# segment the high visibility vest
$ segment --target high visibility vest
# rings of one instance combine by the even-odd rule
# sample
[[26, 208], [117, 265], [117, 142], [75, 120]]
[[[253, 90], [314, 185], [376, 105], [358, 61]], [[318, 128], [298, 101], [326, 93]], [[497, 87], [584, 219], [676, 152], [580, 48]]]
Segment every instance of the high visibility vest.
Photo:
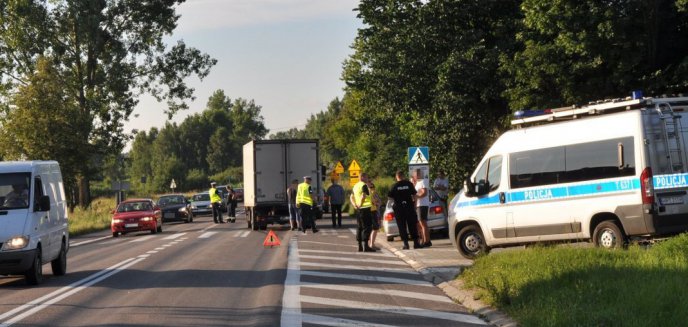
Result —
[[217, 194], [217, 192], [216, 188], [210, 188], [209, 192], [211, 203], [221, 202], [222, 201], [221, 197]]
[[361, 201], [362, 197], [363, 199], [363, 188], [366, 184], [364, 182], [360, 181], [354, 185], [353, 190], [354, 195], [354, 199], [357, 205], [361, 208], [368, 208], [372, 207], [371, 195], [367, 195], [365, 199], [362, 204]]
[[296, 203], [299, 204], [306, 204], [311, 206], [313, 205], [313, 201], [310, 192], [309, 194], [309, 189], [310, 185], [308, 183], [304, 182], [299, 184], [297, 190]]

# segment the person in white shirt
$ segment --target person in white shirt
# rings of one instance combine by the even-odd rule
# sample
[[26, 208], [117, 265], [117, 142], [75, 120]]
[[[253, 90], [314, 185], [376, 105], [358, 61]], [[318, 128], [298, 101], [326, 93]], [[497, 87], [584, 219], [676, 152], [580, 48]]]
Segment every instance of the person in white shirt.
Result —
[[423, 247], [428, 247], [432, 246], [430, 239], [430, 232], [427, 225], [429, 204], [430, 205], [428, 189], [421, 170], [417, 168], [413, 173], [413, 183], [417, 192], [416, 197], [416, 210], [418, 218], [418, 232]]
[[436, 192], [442, 202], [445, 212], [447, 212], [447, 205], [449, 185], [448, 179], [446, 177], [444, 171], [440, 171], [438, 175], [433, 184], [433, 188]]

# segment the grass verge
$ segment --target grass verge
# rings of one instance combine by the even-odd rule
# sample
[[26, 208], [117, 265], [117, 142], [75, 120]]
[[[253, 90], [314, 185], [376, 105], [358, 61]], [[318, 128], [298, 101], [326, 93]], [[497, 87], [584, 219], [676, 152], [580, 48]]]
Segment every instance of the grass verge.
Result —
[[76, 236], [86, 234], [92, 232], [101, 231], [110, 227], [111, 219], [112, 216], [111, 211], [116, 207], [116, 201], [114, 197], [110, 198], [101, 198], [94, 199], [89, 207], [85, 209], [79, 208], [75, 208], [74, 212], [69, 214], [69, 230], [70, 236]]
[[459, 277], [465, 281], [467, 286], [477, 288], [482, 300], [505, 311], [522, 326], [646, 326], [650, 325], [683, 326], [688, 320], [688, 284], [688, 234], [682, 234], [648, 248], [633, 245], [627, 250], [607, 250], [594, 248], [544, 247], [529, 248], [523, 251], [511, 251], [491, 254], [480, 258]]

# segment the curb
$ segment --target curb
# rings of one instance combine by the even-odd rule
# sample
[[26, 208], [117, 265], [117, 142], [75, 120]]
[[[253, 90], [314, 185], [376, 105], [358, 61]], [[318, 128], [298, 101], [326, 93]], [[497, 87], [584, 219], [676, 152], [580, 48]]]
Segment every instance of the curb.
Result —
[[476, 292], [472, 290], [463, 288], [464, 283], [460, 280], [456, 280], [448, 281], [436, 274], [428, 267], [423, 263], [410, 258], [400, 250], [394, 247], [382, 238], [377, 240], [376, 243], [380, 243], [385, 248], [404, 261], [421, 274], [423, 278], [432, 283], [443, 291], [449, 297], [467, 308], [484, 320], [493, 325], [503, 327], [515, 327], [519, 325], [503, 312], [486, 304], [481, 301], [476, 299]]

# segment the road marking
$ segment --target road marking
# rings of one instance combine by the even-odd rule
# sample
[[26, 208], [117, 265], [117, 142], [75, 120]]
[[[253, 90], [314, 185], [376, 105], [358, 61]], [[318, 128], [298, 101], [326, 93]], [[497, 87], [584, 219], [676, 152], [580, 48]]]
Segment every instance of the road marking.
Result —
[[402, 314], [437, 319], [447, 320], [464, 323], [468, 323], [480, 325], [487, 325], [484, 321], [470, 314], [462, 314], [408, 307], [385, 305], [375, 303], [367, 302], [344, 300], [310, 296], [301, 296], [301, 301], [314, 304], [323, 304], [329, 306], [333, 306], [354, 309], [361, 309], [377, 311], [389, 313]]
[[235, 237], [241, 237], [239, 236], [245, 232], [243, 231], [237, 231], [233, 233], [232, 236]]
[[209, 229], [213, 228], [217, 226], [217, 224], [211, 224], [213, 225], [208, 225], [210, 226], [206, 227], [199, 231], [199, 233], [202, 233], [208, 230]]
[[359, 262], [363, 262], [374, 263], [394, 265], [398, 265], [406, 267], [409, 265], [402, 261], [381, 260], [377, 259], [350, 258], [342, 257], [327, 256], [307, 255], [302, 255], [299, 256], [303, 259], [310, 259], [333, 260], [338, 261]]
[[350, 237], [346, 235], [339, 235], [336, 237], [340, 238], [344, 238], [348, 239]]
[[244, 231], [241, 235], [240, 237], [244, 238], [248, 236], [250, 233], [250, 231]]
[[18, 322], [58, 302], [63, 299], [76, 293], [121, 271], [139, 262], [145, 260], [145, 258], [130, 258], [100, 271], [86, 278], [71, 284], [30, 302], [5, 313], [0, 316], [0, 320], [10, 317], [24, 310], [24, 312], [15, 316], [7, 321], [0, 323], [0, 327], [6, 327]]
[[357, 246], [355, 245], [347, 245], [331, 243], [323, 242], [311, 241], [301, 240], [298, 242], [302, 243], [321, 244], [333, 246], [342, 247], [348, 247], [357, 248]]
[[356, 327], [360, 326], [377, 327], [395, 327], [391, 325], [379, 324], [372, 324], [368, 322], [337, 318], [322, 316], [307, 314], [303, 314], [302, 317], [304, 323], [319, 325], [338, 327]]
[[166, 249], [163, 247], [158, 247], [153, 250], [155, 250], [160, 251]]
[[446, 296], [429, 294], [425, 293], [404, 291], [398, 290], [379, 289], [368, 287], [360, 287], [348, 285], [314, 283], [308, 282], [301, 282], [301, 287], [315, 288], [319, 289], [332, 290], [346, 292], [377, 294], [383, 293], [395, 297], [403, 297], [421, 300], [424, 301], [430, 300], [431, 301], [447, 303], [455, 303]]
[[155, 237], [156, 236], [151, 235], [147, 235], [147, 236], [140, 237], [136, 239], [129, 241], [129, 243], [138, 242], [142, 242], [146, 241]]
[[404, 269], [398, 268], [373, 267], [367, 266], [345, 265], [334, 264], [318, 263], [313, 263], [301, 262], [299, 265], [309, 267], [328, 268], [341, 269], [354, 270], [377, 271], [389, 273], [395, 273], [415, 275], [420, 276], [418, 272], [409, 268]]
[[154, 254], [159, 252], [157, 251], [149, 251], [145, 253], [149, 254]]
[[385, 252], [374, 253], [368, 252], [362, 252], [340, 251], [319, 250], [303, 249], [299, 249], [299, 253], [320, 253], [338, 255], [353, 255], [363, 257], [363, 256], [378, 257], [378, 258], [382, 256], [389, 257], [398, 258], [391, 253]]
[[217, 233], [217, 232], [212, 231], [210, 232], [206, 232], [198, 237], [199, 238], [209, 238], [213, 235]]
[[138, 258], [146, 258], [150, 256], [150, 254], [141, 254], [143, 255], [139, 255]]
[[402, 284], [420, 286], [435, 287], [433, 284], [424, 280], [417, 280], [401, 278], [373, 276], [369, 275], [353, 274], [333, 273], [318, 271], [313, 271], [305, 270], [300, 272], [301, 276], [306, 276], [323, 277], [330, 278], [347, 279], [359, 281], [382, 283], [387, 283]]
[[186, 234], [187, 233], [176, 233], [174, 234], [163, 238], [163, 240], [173, 240], [178, 238]]
[[166, 248], [171, 246], [174, 244], [165, 244], [161, 246], [164, 248]]
[[301, 312], [300, 287], [300, 278], [301, 274], [298, 249], [298, 245], [296, 239], [292, 238], [289, 243], [287, 272], [284, 285], [284, 290], [282, 303], [281, 322], [280, 326], [289, 327], [301, 327], [303, 323]]
[[86, 241], [79, 242], [75, 243], [70, 243], [70, 247], [74, 247], [82, 245], [88, 244], [102, 240], [107, 239], [113, 237], [111, 236], [104, 236], [106, 237], [102, 237]]

